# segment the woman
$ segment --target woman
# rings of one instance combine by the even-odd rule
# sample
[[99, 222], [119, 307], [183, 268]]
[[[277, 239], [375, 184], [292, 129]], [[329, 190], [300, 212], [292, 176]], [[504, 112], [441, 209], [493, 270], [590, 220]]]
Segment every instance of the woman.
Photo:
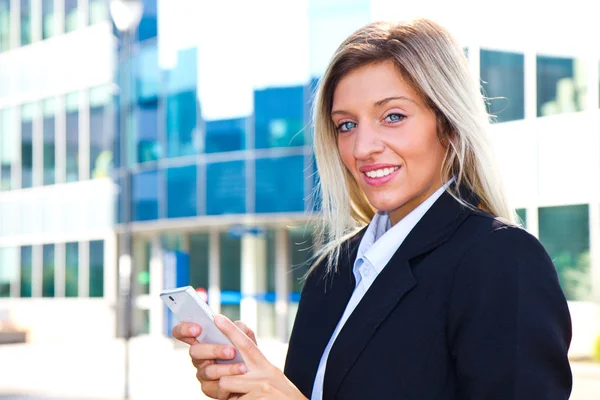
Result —
[[214, 398], [333, 399], [568, 399], [572, 381], [567, 355], [571, 337], [570, 315], [551, 260], [535, 238], [513, 224], [513, 211], [508, 205], [489, 144], [487, 116], [479, 89], [468, 70], [462, 50], [442, 27], [423, 19], [401, 24], [374, 23], [356, 31], [339, 47], [320, 83], [315, 104], [315, 144], [323, 204], [323, 222], [330, 240], [307, 277], [290, 341], [284, 374], [269, 363], [256, 347], [253, 333], [239, 322], [237, 327], [223, 316], [216, 319], [218, 325], [242, 354], [246, 365], [217, 365], [215, 359], [233, 357], [234, 349], [195, 342], [200, 327], [180, 323], [173, 331], [174, 337], [191, 344], [190, 352], [204, 392]]

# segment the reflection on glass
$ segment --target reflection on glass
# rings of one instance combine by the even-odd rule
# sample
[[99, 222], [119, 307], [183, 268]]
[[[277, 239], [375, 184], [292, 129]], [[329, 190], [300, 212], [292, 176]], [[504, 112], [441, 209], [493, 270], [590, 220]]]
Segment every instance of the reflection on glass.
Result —
[[241, 239], [232, 237], [225, 232], [220, 232], [220, 259], [221, 263], [220, 268], [221, 292], [221, 312], [234, 321], [240, 319], [241, 281]]
[[304, 212], [304, 156], [290, 156], [292, 157], [272, 158], [266, 158], [256, 159], [256, 213], [282, 212]]
[[208, 275], [209, 267], [209, 233], [193, 233], [189, 235], [190, 277], [190, 285], [195, 288], [203, 288], [208, 290], [209, 279]]
[[586, 85], [586, 78], [584, 61], [575, 59], [543, 56], [537, 56], [537, 116], [546, 116], [571, 112], [582, 111], [585, 107]]
[[188, 217], [197, 215], [197, 169], [196, 165], [186, 166], [187, 167], [172, 168], [166, 169], [167, 191], [167, 217], [171, 218]]
[[100, 240], [89, 242], [89, 276], [90, 280], [89, 285], [89, 297], [104, 297], [104, 242]]
[[0, 134], [0, 190], [9, 190], [12, 188], [11, 181], [12, 166], [16, 158], [17, 140], [17, 130], [15, 116], [15, 110], [11, 108], [11, 109], [0, 110], [0, 131], [3, 134]]
[[109, 20], [108, 2], [105, 0], [89, 0], [88, 6], [89, 10], [89, 24], [92, 25], [105, 21]]
[[0, 52], [6, 51], [10, 49], [11, 45], [11, 38], [10, 36], [12, 27], [11, 23], [10, 12], [10, 0], [0, 0]]
[[79, 242], [74, 242], [72, 243], [66, 243], [65, 248], [65, 297], [78, 297], [79, 263]]
[[21, 165], [22, 169], [21, 174], [21, 188], [27, 188], [32, 187], [33, 181], [33, 120], [37, 106], [32, 103], [23, 106], [21, 109]]
[[31, 0], [20, 0], [20, 26], [21, 30], [20, 34], [21, 46], [29, 45], [32, 41], [31, 30]]
[[43, 39], [47, 39], [55, 35], [56, 31], [55, 24], [55, 19], [54, 0], [42, 0], [42, 35]]
[[589, 205], [571, 205], [573, 206], [545, 207], [539, 209], [539, 238], [556, 266], [562, 287], [568, 300], [587, 300], [591, 294], [590, 273], [590, 247], [589, 224]]
[[167, 72], [166, 82], [168, 95], [166, 100], [167, 106], [167, 151], [168, 157], [175, 157], [196, 154], [199, 147], [199, 138], [197, 128], [197, 102], [196, 98], [197, 76], [197, 52], [196, 48], [178, 52], [177, 66]]
[[65, 33], [71, 32], [75, 30], [79, 27], [78, 0], [65, 0], [64, 8], [65, 14]]
[[139, 25], [138, 32], [138, 40], [141, 42], [145, 40], [157, 37], [157, 0], [144, 0], [143, 3], [144, 5], [142, 18]]
[[113, 143], [114, 133], [112, 117], [112, 95], [109, 86], [95, 88], [90, 90], [90, 169], [92, 179], [107, 177], [110, 175], [113, 163]]
[[14, 247], [0, 247], [0, 297], [10, 297], [12, 284], [17, 282], [19, 265], [18, 258], [18, 248]]
[[21, 280], [20, 283], [20, 297], [32, 297], [32, 246], [22, 246], [20, 249], [20, 264], [21, 268], [20, 273]]
[[48, 244], [43, 246], [43, 270], [42, 293], [42, 297], [54, 297], [55, 293], [55, 244]]
[[51, 185], [55, 183], [55, 166], [56, 162], [55, 157], [56, 140], [55, 123], [56, 104], [54, 99], [49, 99], [44, 101], [43, 106], [43, 185]]
[[246, 198], [245, 169], [244, 161], [233, 161], [207, 164], [206, 184], [207, 190], [207, 215], [233, 214], [243, 213], [247, 210], [245, 202]]
[[524, 55], [522, 54], [498, 51], [482, 50], [480, 53], [480, 70], [484, 95], [488, 98], [487, 108], [490, 114], [496, 116], [495, 121], [500, 122], [522, 119], [524, 118]]
[[137, 149], [137, 162], [141, 163], [158, 159], [161, 155], [160, 145], [158, 139], [158, 112], [160, 76], [160, 71], [158, 65], [158, 55], [156, 43], [152, 43], [141, 47], [136, 59], [136, 82], [137, 104], [135, 108], [135, 125], [134, 129]]
[[299, 86], [295, 87], [273, 88], [255, 91], [254, 95], [255, 111], [255, 140], [256, 148], [289, 147], [296, 146], [300, 146], [304, 144], [304, 129], [305, 123], [304, 119], [305, 103], [305, 86]]
[[242, 150], [246, 148], [246, 135], [248, 120], [247, 118], [237, 118], [235, 119], [220, 120], [210, 121], [206, 121], [205, 126], [205, 149], [206, 153], [212, 153]]
[[71, 93], [66, 96], [66, 178], [67, 182], [73, 182], [79, 180], [79, 93]]
[[151, 170], [142, 172], [135, 173], [132, 177], [133, 209], [133, 220], [137, 221], [154, 220], [158, 218], [158, 170]]

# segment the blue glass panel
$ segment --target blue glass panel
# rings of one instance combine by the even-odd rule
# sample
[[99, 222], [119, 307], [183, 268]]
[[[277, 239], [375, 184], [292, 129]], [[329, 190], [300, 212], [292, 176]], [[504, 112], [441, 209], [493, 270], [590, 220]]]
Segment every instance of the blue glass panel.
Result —
[[66, 182], [73, 182], [79, 180], [79, 98], [77, 92], [66, 96]]
[[143, 14], [140, 23], [138, 31], [138, 39], [140, 42], [157, 36], [157, 0], [143, 0]]
[[89, 297], [103, 297], [104, 293], [104, 242], [101, 240], [89, 242], [89, 268], [90, 266], [89, 275]]
[[136, 60], [136, 92], [137, 106], [135, 109], [135, 125], [133, 129], [136, 140], [136, 147], [137, 151], [136, 158], [139, 163], [158, 159], [161, 153], [160, 146], [158, 139], [158, 114], [159, 102], [158, 98], [160, 81], [160, 71], [158, 67], [158, 55], [156, 44], [142, 46]]
[[55, 35], [55, 19], [54, 0], [42, 0], [42, 38], [47, 39]]
[[55, 183], [55, 162], [56, 164], [55, 155], [56, 140], [55, 123], [55, 106], [53, 99], [44, 100], [43, 131], [43, 185], [51, 185]]
[[20, 278], [21, 276], [20, 289], [20, 293], [21, 297], [32, 297], [32, 246], [21, 246], [21, 256], [20, 261], [21, 267]]
[[197, 169], [196, 165], [186, 166], [187, 167], [171, 168], [167, 169], [166, 173], [167, 181], [167, 218], [187, 217], [197, 215]]
[[21, 42], [21, 46], [24, 46], [30, 44], [32, 40], [31, 31], [32, 20], [31, 17], [31, 0], [20, 0], [20, 14], [21, 30], [20, 34]]
[[292, 157], [259, 159], [256, 160], [256, 213], [282, 212], [304, 212], [304, 156], [290, 156]]
[[238, 119], [233, 119], [209, 121], [206, 122], [205, 127], [206, 131], [205, 148], [206, 153], [211, 153], [241, 150], [246, 149], [246, 136], [247, 118], [236, 118]]
[[32, 119], [35, 108], [30, 105], [21, 108], [21, 165], [22, 169], [21, 174], [21, 188], [27, 188], [32, 187], [33, 179], [33, 123]]
[[196, 97], [197, 77], [197, 52], [195, 48], [178, 52], [177, 66], [167, 73], [167, 151], [168, 157], [175, 157], [189, 155], [197, 153], [199, 147], [197, 127], [197, 101]]
[[154, 170], [134, 173], [132, 178], [133, 210], [133, 220], [135, 221], [154, 220], [158, 218], [158, 171]]
[[207, 165], [207, 215], [234, 214], [246, 212], [245, 198], [246, 194], [245, 173], [245, 168], [244, 161], [232, 161], [210, 164]]
[[55, 293], [55, 244], [48, 244], [43, 246], [43, 270], [42, 293], [42, 297], [54, 297]]
[[254, 96], [255, 108], [255, 142], [256, 148], [266, 148], [279, 147], [300, 146], [304, 144], [304, 134], [303, 130], [305, 126], [304, 116], [305, 106], [305, 86], [296, 86], [298, 87], [272, 88], [256, 91]]
[[71, 32], [78, 29], [79, 25], [78, 4], [78, 0], [65, 0], [64, 8], [65, 18], [65, 33]]
[[524, 118], [524, 54], [495, 51], [481, 50], [480, 55], [480, 64], [481, 76], [484, 95], [489, 98], [488, 111], [491, 115], [496, 115], [496, 121], [501, 122], [522, 119]]
[[10, 49], [11, 43], [11, 31], [12, 27], [10, 11], [10, 0], [0, 0], [0, 52], [6, 51]]
[[580, 64], [578, 69], [576, 64], [582, 61], [570, 58], [563, 58], [543, 56], [537, 56], [537, 116], [545, 116], [569, 112], [580, 111], [584, 109], [586, 93], [586, 86], [581, 86], [581, 82], [587, 82], [584, 76], [585, 70]]
[[99, 87], [90, 90], [90, 168], [91, 178], [100, 178], [109, 176], [113, 165], [113, 142], [114, 138], [113, 121], [112, 96], [109, 87]]

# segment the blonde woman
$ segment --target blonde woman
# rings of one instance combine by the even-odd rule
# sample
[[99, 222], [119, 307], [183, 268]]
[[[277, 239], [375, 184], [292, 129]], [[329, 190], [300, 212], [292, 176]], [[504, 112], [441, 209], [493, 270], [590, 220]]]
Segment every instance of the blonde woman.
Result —
[[358, 30], [340, 45], [320, 83], [314, 109], [315, 145], [323, 207], [323, 224], [329, 239], [305, 282], [291, 338], [284, 373], [271, 365], [257, 348], [253, 333], [239, 322], [237, 327], [225, 317], [217, 317], [217, 324], [242, 354], [246, 364], [223, 365], [213, 363], [216, 358], [232, 358], [236, 349], [197, 343], [198, 327], [182, 323], [173, 329], [174, 337], [191, 344], [190, 352], [204, 392], [213, 398], [270, 399], [533, 399], [568, 399], [573, 381], [567, 356], [571, 335], [570, 315], [552, 263], [538, 240], [515, 225], [490, 147], [487, 116], [479, 89], [470, 75], [461, 49], [443, 27], [424, 19], [399, 24], [373, 23]]

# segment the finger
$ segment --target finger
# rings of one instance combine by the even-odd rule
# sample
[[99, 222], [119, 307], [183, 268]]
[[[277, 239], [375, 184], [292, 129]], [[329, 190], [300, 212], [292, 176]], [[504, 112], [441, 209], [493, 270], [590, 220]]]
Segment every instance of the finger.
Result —
[[266, 390], [264, 382], [250, 379], [247, 379], [243, 376], [224, 376], [219, 381], [219, 393], [238, 394], [246, 394], [267, 392], [271, 392], [270, 390]]
[[219, 395], [218, 394], [218, 390], [219, 390], [217, 381], [210, 381], [206, 382], [201, 382], [201, 389], [204, 394], [208, 397], [212, 399], [217, 399]]
[[200, 335], [201, 331], [201, 327], [195, 324], [183, 322], [181, 322], [173, 327], [172, 332], [173, 337], [176, 339], [191, 345], [192, 344], [197, 343], [196, 337]]
[[255, 334], [252, 329], [251, 329], [245, 324], [241, 321], [235, 321], [234, 324], [251, 339], [256, 345], [257, 343], [257, 342]]
[[236, 352], [235, 348], [229, 345], [201, 343], [196, 342], [190, 346], [189, 351], [190, 357], [194, 360], [214, 360], [218, 359], [227, 360], [234, 359]]
[[214, 321], [218, 328], [225, 334], [240, 353], [246, 364], [249, 370], [270, 364], [252, 340], [245, 334], [230, 320], [226, 317], [219, 314], [214, 317]]
[[198, 369], [197, 378], [201, 381], [215, 381], [225, 376], [230, 376], [243, 374], [247, 372], [247, 366], [243, 363], [236, 363], [232, 364], [213, 364], [209, 365], [204, 368]]

